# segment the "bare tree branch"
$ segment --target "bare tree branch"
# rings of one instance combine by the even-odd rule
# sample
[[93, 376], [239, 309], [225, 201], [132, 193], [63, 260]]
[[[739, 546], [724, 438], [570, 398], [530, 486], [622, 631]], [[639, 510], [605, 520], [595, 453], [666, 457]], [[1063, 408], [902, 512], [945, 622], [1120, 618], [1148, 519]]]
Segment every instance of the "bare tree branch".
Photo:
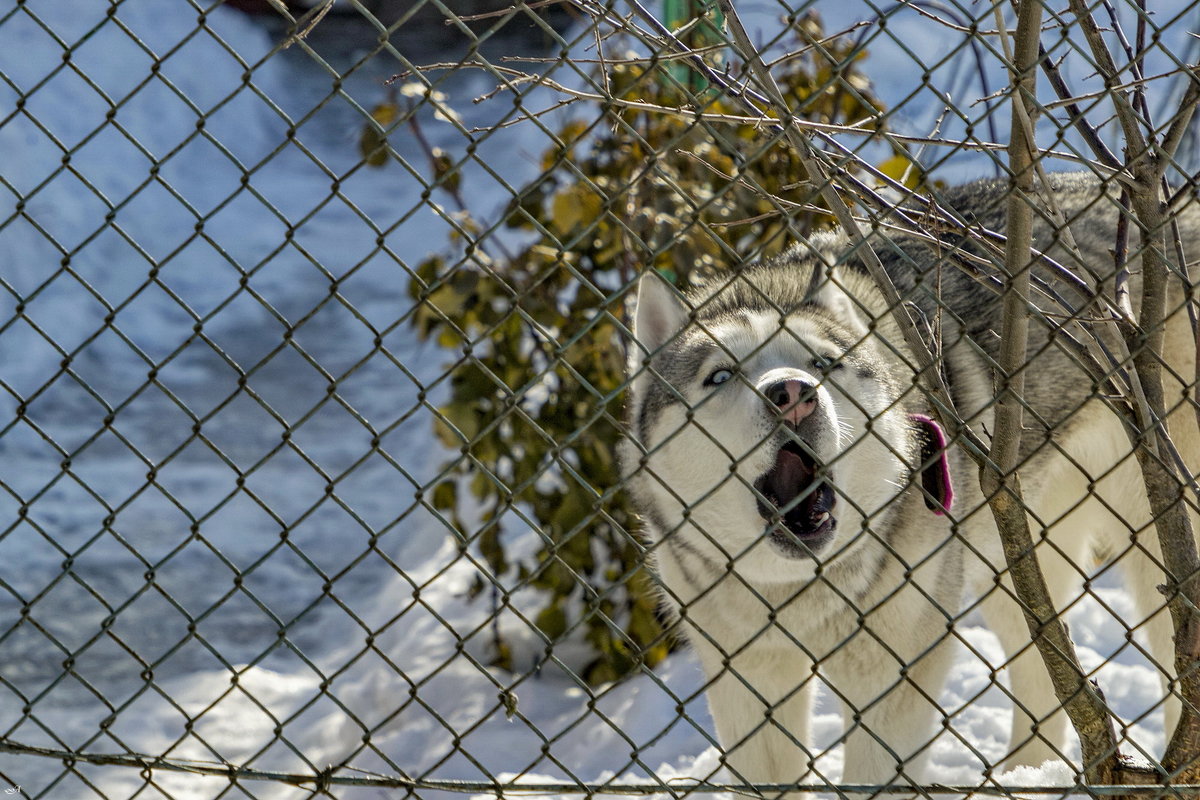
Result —
[[[1131, 204], [1141, 232], [1142, 287], [1139, 326], [1127, 325], [1125, 334], [1135, 370], [1143, 385], [1152, 418], [1142, 432], [1145, 441], [1134, 440], [1135, 450], [1142, 472], [1167, 573], [1164, 589], [1175, 632], [1175, 672], [1184, 709], [1162, 760], [1172, 780], [1190, 784], [1200, 780], [1200, 628], [1200, 560], [1189, 515], [1179, 492], [1184, 480], [1173, 459], [1165, 460], [1157, 454], [1175, 449], [1167, 429], [1163, 379], [1163, 347], [1167, 320], [1166, 303], [1170, 271], [1164, 247], [1165, 217], [1162, 178], [1182, 137], [1181, 124], [1185, 126], [1193, 113], [1197, 93], [1194, 81], [1185, 94], [1185, 100], [1163, 144], [1158, 146], [1142, 129], [1154, 130], [1119, 90], [1112, 97], [1126, 141]], [[1070, 7], [1079, 22], [1107, 87], [1117, 84], [1118, 71], [1099, 28], [1083, 0], [1070, 0]]]
[[1085, 776], [1089, 783], [1115, 783], [1118, 748], [1110, 710], [1078, 661], [1073, 645], [1052, 600], [1037, 559], [1017, 471], [1020, 464], [1024, 400], [1024, 373], [1028, 360], [1028, 308], [1032, 265], [1032, 205], [1040, 177], [1033, 120], [1038, 108], [1036, 98], [1036, 71], [1039, 60], [1039, 29], [1043, 5], [1036, 0], [1023, 0], [1018, 7], [1015, 40], [1010, 49], [1007, 37], [1001, 37], [1011, 64], [1012, 118], [1009, 151], [1010, 185], [1007, 202], [1003, 318], [998, 370], [1000, 380], [991, 453], [992, 468], [981, 469], [981, 486], [995, 516], [1011, 578], [1036, 646], [1044, 662], [1057, 695], [1080, 738]]

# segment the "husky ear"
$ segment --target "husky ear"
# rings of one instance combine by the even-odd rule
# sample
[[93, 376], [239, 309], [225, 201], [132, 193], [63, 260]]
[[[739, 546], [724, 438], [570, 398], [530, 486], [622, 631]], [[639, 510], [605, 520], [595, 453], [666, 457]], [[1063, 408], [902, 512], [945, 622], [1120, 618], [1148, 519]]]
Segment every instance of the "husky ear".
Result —
[[950, 510], [953, 502], [953, 489], [947, 453], [947, 440], [944, 432], [940, 425], [930, 417], [920, 414], [909, 414], [908, 418], [916, 430], [919, 447], [918, 460], [918, 474], [926, 506], [937, 515], [943, 515]]
[[830, 311], [833, 317], [850, 329], [864, 335], [868, 332], [868, 328], [862, 317], [858, 304], [846, 293], [841, 284], [842, 276], [841, 271], [835, 267], [830, 267], [812, 299], [815, 304]]
[[647, 354], [653, 354], [671, 340], [689, 321], [688, 309], [673, 287], [654, 270], [649, 270], [639, 280], [634, 316], [633, 333], [636, 342]]

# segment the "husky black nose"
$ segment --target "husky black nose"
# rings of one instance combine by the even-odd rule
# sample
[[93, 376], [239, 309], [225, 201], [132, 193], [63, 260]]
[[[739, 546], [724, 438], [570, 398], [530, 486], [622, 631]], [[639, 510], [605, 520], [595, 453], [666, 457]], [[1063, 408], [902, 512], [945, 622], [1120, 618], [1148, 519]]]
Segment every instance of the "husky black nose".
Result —
[[763, 393], [768, 401], [780, 410], [784, 419], [796, 424], [813, 412], [816, 407], [816, 385], [795, 377], [775, 382], [766, 387]]

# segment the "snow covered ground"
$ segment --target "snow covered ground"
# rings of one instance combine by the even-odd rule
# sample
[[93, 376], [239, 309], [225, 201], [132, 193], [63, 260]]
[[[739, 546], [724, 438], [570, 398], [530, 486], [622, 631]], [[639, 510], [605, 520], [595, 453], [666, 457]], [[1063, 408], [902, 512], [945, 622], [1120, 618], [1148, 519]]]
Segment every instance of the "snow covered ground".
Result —
[[[0, 735], [25, 744], [111, 753], [137, 752], [291, 772], [346, 761], [365, 771], [475, 780], [496, 776], [634, 780], [711, 777], [717, 762], [697, 666], [686, 652], [674, 655], [657, 672], [590, 695], [554, 667], [528, 676], [485, 668], [489, 607], [463, 597], [475, 573], [420, 495], [444, 462], [430, 425], [446, 353], [419, 343], [406, 325], [408, 267], [445, 243], [448, 224], [422, 204], [419, 183], [404, 168], [356, 169], [361, 113], [384, 97], [383, 79], [400, 68], [393, 57], [372, 58], [333, 93], [331, 71], [347, 70], [362, 54], [312, 38], [328, 66], [296, 46], [270, 57], [274, 34], [243, 15], [217, 7], [199, 28], [196, 9], [181, 0], [126, 0], [115, 7], [89, 0], [0, 1], [0, 402]], [[934, 748], [934, 779], [949, 783], [979, 781], [981, 762], [1003, 752], [1009, 711], [1001, 690], [989, 687], [988, 666], [963, 652], [942, 698], [954, 724]], [[1143, 716], [1158, 694], [1157, 682], [1100, 604], [1088, 599], [1071, 612], [1071, 626], [1089, 665], [1117, 655], [1099, 672], [1109, 697], [1128, 720]], [[137, 770], [0, 754], [0, 781], [46, 798], [132, 797], [145, 782]], [[483, 141], [464, 181], [480, 214], [494, 213], [508, 197], [499, 179], [517, 184], [534, 173], [546, 140], [528, 123]], [[494, 84], [481, 73], [461, 72], [441, 85], [470, 129], [512, 111], [506, 98], [470, 105]], [[158, 772], [138, 797], [215, 798], [227, 780]], [[881, 46], [872, 50], [885, 97], [903, 98], [912, 85], [910, 56]], [[462, 154], [464, 136], [426, 112], [421, 125], [433, 144]], [[511, 618], [506, 622], [522, 663], [532, 663], [542, 645]], [[1153, 753], [1162, 746], [1160, 716], [1152, 712], [1130, 732]], [[309, 796], [305, 789], [257, 782], [233, 791], [272, 798]], [[832, 705], [822, 703], [816, 727], [820, 744], [833, 741], [840, 724]], [[1000, 657], [990, 633], [969, 625], [962, 636], [990, 660]], [[393, 143], [427, 177], [428, 167], [415, 142], [399, 136]], [[1127, 599], [1110, 584], [1099, 595], [1119, 613]], [[510, 721], [499, 694], [510, 689], [519, 700]], [[378, 790], [344, 789], [338, 797], [378, 797]], [[824, 761], [832, 778], [841, 772], [836, 748]], [[974, 161], [958, 177], [987, 171]]]

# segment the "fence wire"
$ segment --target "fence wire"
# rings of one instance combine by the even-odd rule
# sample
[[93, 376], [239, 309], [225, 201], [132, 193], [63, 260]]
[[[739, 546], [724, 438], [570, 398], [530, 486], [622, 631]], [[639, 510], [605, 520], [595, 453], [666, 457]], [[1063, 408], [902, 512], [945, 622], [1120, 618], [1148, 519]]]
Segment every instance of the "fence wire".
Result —
[[0, 790], [25, 798], [141, 798], [594, 795], [675, 796], [1194, 795], [1200, 785], [1200, 561], [1193, 531], [1200, 508], [1200, 337], [1195, 294], [1198, 10], [1189, 2], [870, 3], [590, 0], [0, 0], [0, 666]]

